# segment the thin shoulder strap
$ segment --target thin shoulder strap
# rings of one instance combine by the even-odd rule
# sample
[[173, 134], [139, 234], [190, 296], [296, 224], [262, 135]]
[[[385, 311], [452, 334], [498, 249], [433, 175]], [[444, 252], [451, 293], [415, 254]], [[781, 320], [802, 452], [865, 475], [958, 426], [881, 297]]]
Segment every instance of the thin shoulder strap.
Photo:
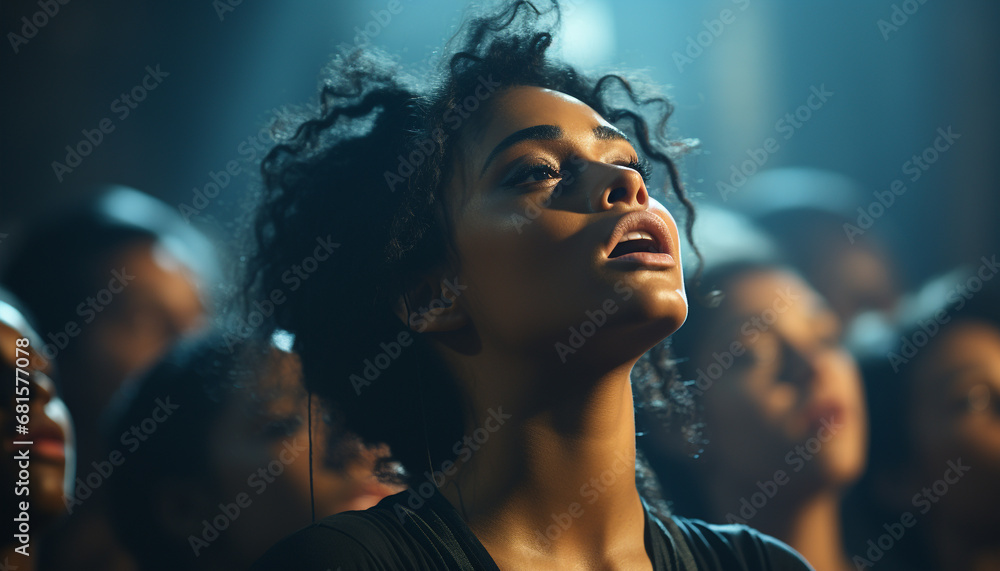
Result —
[[435, 511], [429, 511], [422, 514], [424, 521], [432, 534], [440, 541], [444, 544], [448, 554], [454, 558], [461, 571], [479, 571], [471, 562], [466, 555], [464, 550], [461, 544], [455, 536], [445, 520]]
[[432, 526], [443, 528], [442, 537], [448, 539], [447, 545], [452, 548], [463, 571], [467, 569], [471, 571], [500, 571], [495, 561], [456, 510], [436, 487], [433, 494], [428, 500], [428, 505], [434, 507], [435, 517]]
[[683, 565], [684, 571], [697, 571], [698, 569], [694, 556], [687, 542], [687, 537], [679, 528], [673, 518], [668, 516], [662, 520], [668, 532], [674, 546]]
[[687, 537], [669, 514], [660, 517], [654, 509], [649, 504], [644, 497], [641, 500], [646, 512], [648, 526], [661, 526], [669, 542], [682, 566], [679, 571], [698, 571], [698, 567], [693, 554], [687, 541]]

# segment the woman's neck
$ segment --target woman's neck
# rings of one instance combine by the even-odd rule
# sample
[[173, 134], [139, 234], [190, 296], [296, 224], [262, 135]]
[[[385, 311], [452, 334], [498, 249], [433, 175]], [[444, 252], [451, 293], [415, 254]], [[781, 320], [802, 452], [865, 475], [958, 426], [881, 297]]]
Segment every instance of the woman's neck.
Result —
[[818, 571], [844, 571], [855, 569], [845, 550], [841, 530], [840, 495], [831, 489], [821, 493], [800, 504], [788, 514], [786, 520], [780, 524], [775, 525], [776, 531], [774, 535], [787, 543], [797, 551]]
[[[841, 529], [840, 494], [836, 488], [826, 487], [811, 493], [803, 493], [793, 489], [781, 489], [761, 507], [745, 523], [751, 527], [785, 542], [798, 552], [818, 571], [844, 571], [855, 568], [849, 558], [844, 546]], [[716, 506], [726, 506], [741, 505], [739, 499], [733, 500], [731, 494], [721, 491], [735, 489], [720, 483], [715, 486], [719, 490], [713, 494]], [[716, 517], [718, 521], [727, 523], [724, 513], [717, 510]]]
[[[460, 465], [459, 471], [440, 491], [454, 505], [495, 560], [553, 568], [553, 563], [578, 568], [610, 568], [610, 564], [632, 569], [650, 565], [644, 546], [645, 515], [635, 483], [635, 439], [633, 399], [629, 379], [630, 363], [597, 380], [577, 379], [576, 391], [566, 390], [548, 406], [494, 403], [491, 408], [511, 415], [494, 431], [489, 431], [488, 439]], [[539, 378], [536, 386], [544, 386], [548, 379]], [[491, 407], [480, 405], [484, 412]]]

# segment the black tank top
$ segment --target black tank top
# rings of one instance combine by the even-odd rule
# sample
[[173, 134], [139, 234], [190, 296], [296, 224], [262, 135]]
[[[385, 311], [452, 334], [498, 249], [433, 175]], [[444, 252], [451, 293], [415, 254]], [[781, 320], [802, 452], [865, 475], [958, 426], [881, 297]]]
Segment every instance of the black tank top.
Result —
[[[321, 520], [284, 539], [273, 547], [253, 566], [252, 571], [296, 570], [301, 571], [452, 571], [499, 571], [498, 566], [451, 504], [435, 490], [430, 498], [425, 499], [408, 491], [385, 498], [377, 505], [363, 511], [344, 512]], [[644, 502], [646, 514], [645, 533], [655, 571], [807, 571], [812, 569], [787, 545], [747, 527], [738, 525], [715, 525], [680, 517], [657, 518]]]

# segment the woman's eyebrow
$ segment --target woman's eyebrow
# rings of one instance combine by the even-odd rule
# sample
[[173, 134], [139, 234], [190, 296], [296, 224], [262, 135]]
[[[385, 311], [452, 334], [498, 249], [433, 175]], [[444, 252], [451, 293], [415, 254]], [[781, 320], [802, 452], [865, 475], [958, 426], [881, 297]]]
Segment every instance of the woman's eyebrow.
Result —
[[631, 143], [627, 136], [620, 130], [614, 127], [607, 125], [599, 125], [593, 128], [594, 137], [600, 140], [620, 140]]
[[[536, 125], [515, 132], [503, 139], [491, 152], [485, 161], [480, 174], [480, 179], [496, 155], [514, 145], [525, 140], [557, 140], [563, 137], [563, 132], [560, 127], [553, 125]], [[631, 143], [627, 136], [617, 128], [606, 125], [597, 125], [592, 130], [595, 138], [599, 140], [620, 140]]]
[[[966, 376], [972, 374], [985, 370], [987, 368], [977, 363], [960, 363], [960, 364], [952, 366], [944, 370], [939, 377], [941, 385], [946, 390], [954, 390], [954, 385], [960, 381]], [[962, 387], [960, 384], [958, 388], [965, 390], [972, 387]]]
[[562, 138], [563, 134], [562, 129], [558, 126], [542, 124], [526, 128], [515, 132], [503, 139], [491, 152], [486, 159], [480, 173], [481, 178], [495, 156], [512, 146], [520, 142], [527, 140], [556, 140]]

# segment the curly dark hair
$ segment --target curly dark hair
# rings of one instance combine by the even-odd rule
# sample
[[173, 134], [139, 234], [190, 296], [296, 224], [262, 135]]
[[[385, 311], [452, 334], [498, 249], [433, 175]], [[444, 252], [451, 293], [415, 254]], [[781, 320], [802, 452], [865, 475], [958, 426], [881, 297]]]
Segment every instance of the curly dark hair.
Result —
[[[550, 57], [554, 29], [559, 21], [559, 5], [540, 6], [521, 0], [491, 15], [470, 20], [450, 44], [459, 46], [426, 88], [409, 84], [400, 68], [368, 48], [334, 60], [319, 96], [318, 109], [310, 115], [276, 125], [279, 142], [262, 161], [263, 192], [255, 227], [256, 251], [247, 258], [249, 303], [276, 298], [269, 325], [294, 332], [308, 388], [342, 411], [347, 428], [371, 443], [388, 443], [396, 460], [411, 474], [422, 473], [431, 457], [437, 462], [454, 457], [452, 445], [461, 438], [465, 427], [457, 384], [420, 333], [370, 385], [360, 391], [348, 378], [361, 370], [363, 358], [408, 331], [392, 308], [418, 276], [449, 261], [458, 265], [444, 196], [460, 146], [460, 137], [473, 122], [459, 120], [472, 105], [479, 106], [475, 91], [486, 80], [490, 85], [543, 87], [573, 96], [631, 135], [642, 153], [665, 176], [673, 195], [687, 210], [687, 234], [690, 239], [693, 211], [674, 160], [690, 144], [667, 139], [666, 124], [673, 108], [664, 97], [616, 73], [592, 78]], [[645, 355], [645, 367], [636, 367], [637, 401], [649, 400], [648, 395], [672, 392], [662, 382], [676, 383], [665, 342]], [[289, 273], [319, 241], [338, 242], [332, 262], [313, 263], [310, 272]], [[674, 406], [660, 397], [664, 417], [674, 420], [691, 412], [688, 400]]]

